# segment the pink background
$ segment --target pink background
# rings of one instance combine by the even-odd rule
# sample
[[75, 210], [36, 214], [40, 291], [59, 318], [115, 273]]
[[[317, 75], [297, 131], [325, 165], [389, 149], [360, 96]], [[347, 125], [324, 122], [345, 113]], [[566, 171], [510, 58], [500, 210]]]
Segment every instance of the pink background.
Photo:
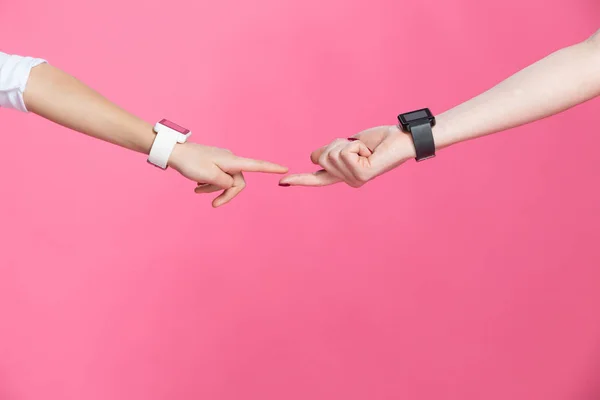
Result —
[[[600, 397], [600, 285], [598, 161], [600, 102], [596, 100], [551, 119], [443, 151], [436, 160], [418, 165], [412, 162], [357, 191], [343, 186], [319, 189], [278, 188], [276, 176], [250, 176], [246, 193], [228, 207], [212, 211], [208, 197], [194, 196], [191, 182], [148, 166], [143, 157], [68, 131], [30, 115], [1, 110], [3, 161], [0, 220], [0, 400], [250, 399], [410, 399], [511, 400], [596, 398]], [[2, 2], [0, 32], [3, 52], [40, 56], [71, 72], [149, 122], [166, 116], [194, 130], [196, 141], [227, 147], [241, 154], [287, 163], [295, 171], [312, 169], [307, 156], [315, 147], [374, 125], [393, 123], [398, 112], [427, 105], [438, 113], [482, 91], [526, 65], [563, 46], [582, 40], [600, 27], [600, 4], [595, 0], [445, 0], [269, 0], [243, 1], [39, 0]]]

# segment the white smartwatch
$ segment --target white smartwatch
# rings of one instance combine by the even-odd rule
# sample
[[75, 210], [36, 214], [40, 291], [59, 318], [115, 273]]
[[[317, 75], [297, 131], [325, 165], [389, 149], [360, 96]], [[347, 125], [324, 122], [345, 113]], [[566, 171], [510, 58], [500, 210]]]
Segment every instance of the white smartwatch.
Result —
[[177, 143], [185, 143], [191, 135], [191, 131], [176, 124], [166, 119], [163, 119], [156, 123], [153, 130], [156, 134], [156, 137], [151, 148], [148, 159], [148, 162], [160, 168], [165, 169], [167, 168], [169, 158], [174, 148]]

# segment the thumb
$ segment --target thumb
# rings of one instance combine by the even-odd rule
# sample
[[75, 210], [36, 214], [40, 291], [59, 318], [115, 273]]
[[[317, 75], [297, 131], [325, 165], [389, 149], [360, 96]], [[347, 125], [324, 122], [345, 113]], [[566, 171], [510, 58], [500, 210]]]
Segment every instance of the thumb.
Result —
[[391, 138], [386, 138], [374, 149], [372, 154], [368, 159], [373, 176], [377, 176], [389, 171], [403, 163], [406, 159], [400, 156], [403, 152], [401, 146]]

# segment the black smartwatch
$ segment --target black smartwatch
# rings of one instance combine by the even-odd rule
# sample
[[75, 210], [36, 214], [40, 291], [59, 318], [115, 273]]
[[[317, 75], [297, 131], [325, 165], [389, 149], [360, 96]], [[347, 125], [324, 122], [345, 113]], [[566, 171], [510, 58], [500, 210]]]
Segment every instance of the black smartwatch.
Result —
[[434, 117], [428, 108], [417, 110], [401, 114], [398, 116], [399, 124], [402, 130], [407, 133], [410, 133], [416, 150], [416, 161], [426, 160], [435, 156], [435, 146], [432, 129], [436, 122]]

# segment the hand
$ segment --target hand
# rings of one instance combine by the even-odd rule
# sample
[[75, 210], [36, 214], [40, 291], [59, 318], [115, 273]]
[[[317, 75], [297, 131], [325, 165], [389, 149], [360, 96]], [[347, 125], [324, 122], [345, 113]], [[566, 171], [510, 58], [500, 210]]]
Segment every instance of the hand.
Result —
[[314, 151], [311, 155], [311, 161], [324, 169], [313, 173], [294, 174], [281, 178], [280, 186], [324, 186], [344, 182], [353, 187], [358, 188], [378, 176], [398, 166], [409, 159], [415, 157], [415, 149], [410, 135], [403, 132], [396, 126], [383, 126], [364, 130], [350, 139], [336, 139], [328, 145]]
[[259, 172], [283, 174], [287, 172], [289, 168], [269, 162], [239, 157], [228, 150], [214, 147], [210, 147], [188, 142], [188, 143], [176, 145], [169, 160], [169, 166], [176, 170], [186, 178], [199, 183], [195, 189], [195, 193], [211, 193], [216, 191], [223, 190], [222, 194], [215, 198], [212, 203], [213, 207], [219, 207], [229, 202], [243, 190], [246, 184], [244, 179], [243, 172]]

